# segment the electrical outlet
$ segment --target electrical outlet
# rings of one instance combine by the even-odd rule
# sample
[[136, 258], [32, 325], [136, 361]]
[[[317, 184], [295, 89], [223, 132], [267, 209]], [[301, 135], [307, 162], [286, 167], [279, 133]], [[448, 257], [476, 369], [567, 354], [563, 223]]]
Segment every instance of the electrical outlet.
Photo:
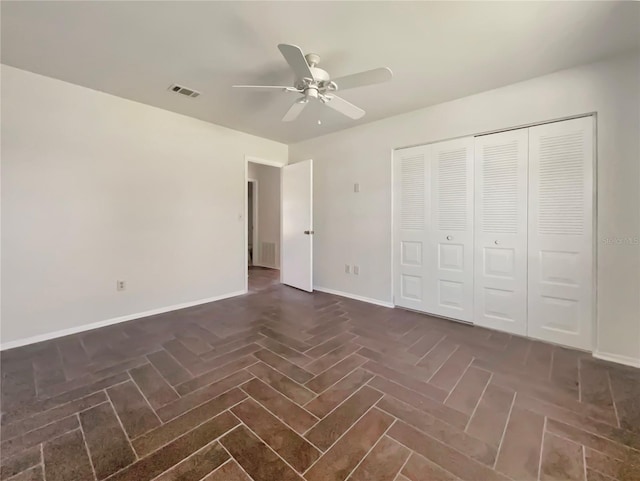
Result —
[[126, 287], [125, 281], [121, 280], [120, 280], [118, 281], [117, 282], [117, 287], [116, 285], [117, 291], [123, 291], [127, 288]]
[[353, 274], [355, 275], [359, 275], [359, 266], [354, 265], [353, 268]]
[[345, 265], [345, 272], [346, 274], [350, 274], [351, 272], [350, 265], [346, 264]]

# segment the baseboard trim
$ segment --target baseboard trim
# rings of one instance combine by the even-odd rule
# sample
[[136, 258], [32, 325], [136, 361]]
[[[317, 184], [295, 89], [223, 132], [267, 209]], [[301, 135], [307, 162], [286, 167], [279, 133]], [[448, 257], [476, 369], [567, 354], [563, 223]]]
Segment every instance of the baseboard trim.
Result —
[[247, 290], [242, 290], [221, 295], [173, 305], [113, 318], [79, 326], [21, 339], [0, 344], [0, 351], [11, 349], [78, 333], [112, 325], [154, 315], [160, 314], [217, 301], [246, 294]]
[[357, 295], [345, 292], [327, 288], [319, 286], [314, 286], [314, 290], [326, 293], [348, 298], [356, 300], [389, 308], [393, 308], [394, 306], [392, 303], [370, 298]]
[[627, 356], [620, 355], [596, 351], [593, 353], [593, 357], [603, 360], [626, 365], [631, 367], [640, 368], [640, 359]]

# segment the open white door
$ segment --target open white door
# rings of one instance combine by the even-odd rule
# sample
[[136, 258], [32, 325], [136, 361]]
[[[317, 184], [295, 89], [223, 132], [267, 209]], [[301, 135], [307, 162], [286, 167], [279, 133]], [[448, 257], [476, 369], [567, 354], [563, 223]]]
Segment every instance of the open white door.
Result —
[[281, 189], [282, 201], [282, 219], [281, 282], [290, 286], [310, 292], [313, 292], [313, 241], [312, 160], [308, 160], [282, 167]]

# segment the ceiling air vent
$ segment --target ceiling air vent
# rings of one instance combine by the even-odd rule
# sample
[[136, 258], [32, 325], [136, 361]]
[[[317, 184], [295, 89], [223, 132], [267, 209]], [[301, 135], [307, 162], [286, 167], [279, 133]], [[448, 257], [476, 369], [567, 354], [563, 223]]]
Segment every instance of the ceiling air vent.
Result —
[[169, 88], [170, 91], [190, 97], [194, 98], [199, 96], [200, 92], [185, 87], [180, 85], [174, 84], [172, 84]]

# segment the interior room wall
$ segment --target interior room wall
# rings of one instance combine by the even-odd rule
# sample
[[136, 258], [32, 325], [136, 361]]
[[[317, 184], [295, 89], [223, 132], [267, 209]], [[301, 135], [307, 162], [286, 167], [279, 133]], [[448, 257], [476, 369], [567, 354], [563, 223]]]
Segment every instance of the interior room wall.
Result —
[[[286, 145], [110, 95], [3, 65], [1, 69], [2, 93], [1, 157], [2, 177], [2, 308], [1, 331], [3, 348], [119, 320], [241, 293], [245, 284], [245, 154], [287, 164]], [[125, 280], [126, 290], [116, 291], [116, 280]]]
[[[316, 286], [388, 303], [392, 302], [391, 163], [393, 149], [583, 114], [597, 112], [597, 312], [598, 324], [595, 350], [602, 357], [640, 366], [640, 181], [640, 59], [637, 52], [559, 72], [294, 144], [289, 146], [289, 162], [314, 158], [314, 247], [315, 251], [314, 282]], [[360, 275], [345, 274], [344, 264], [359, 265]], [[355, 194], [353, 186], [358, 181], [361, 191]]]
[[[258, 226], [258, 249], [254, 248], [254, 265], [278, 269], [280, 268], [280, 181], [281, 172], [279, 168], [253, 162], [248, 162], [247, 171], [248, 178], [257, 180], [258, 187], [257, 188], [258, 204], [257, 208]], [[261, 245], [264, 243], [275, 243], [275, 262], [271, 263], [262, 261], [261, 254]]]

